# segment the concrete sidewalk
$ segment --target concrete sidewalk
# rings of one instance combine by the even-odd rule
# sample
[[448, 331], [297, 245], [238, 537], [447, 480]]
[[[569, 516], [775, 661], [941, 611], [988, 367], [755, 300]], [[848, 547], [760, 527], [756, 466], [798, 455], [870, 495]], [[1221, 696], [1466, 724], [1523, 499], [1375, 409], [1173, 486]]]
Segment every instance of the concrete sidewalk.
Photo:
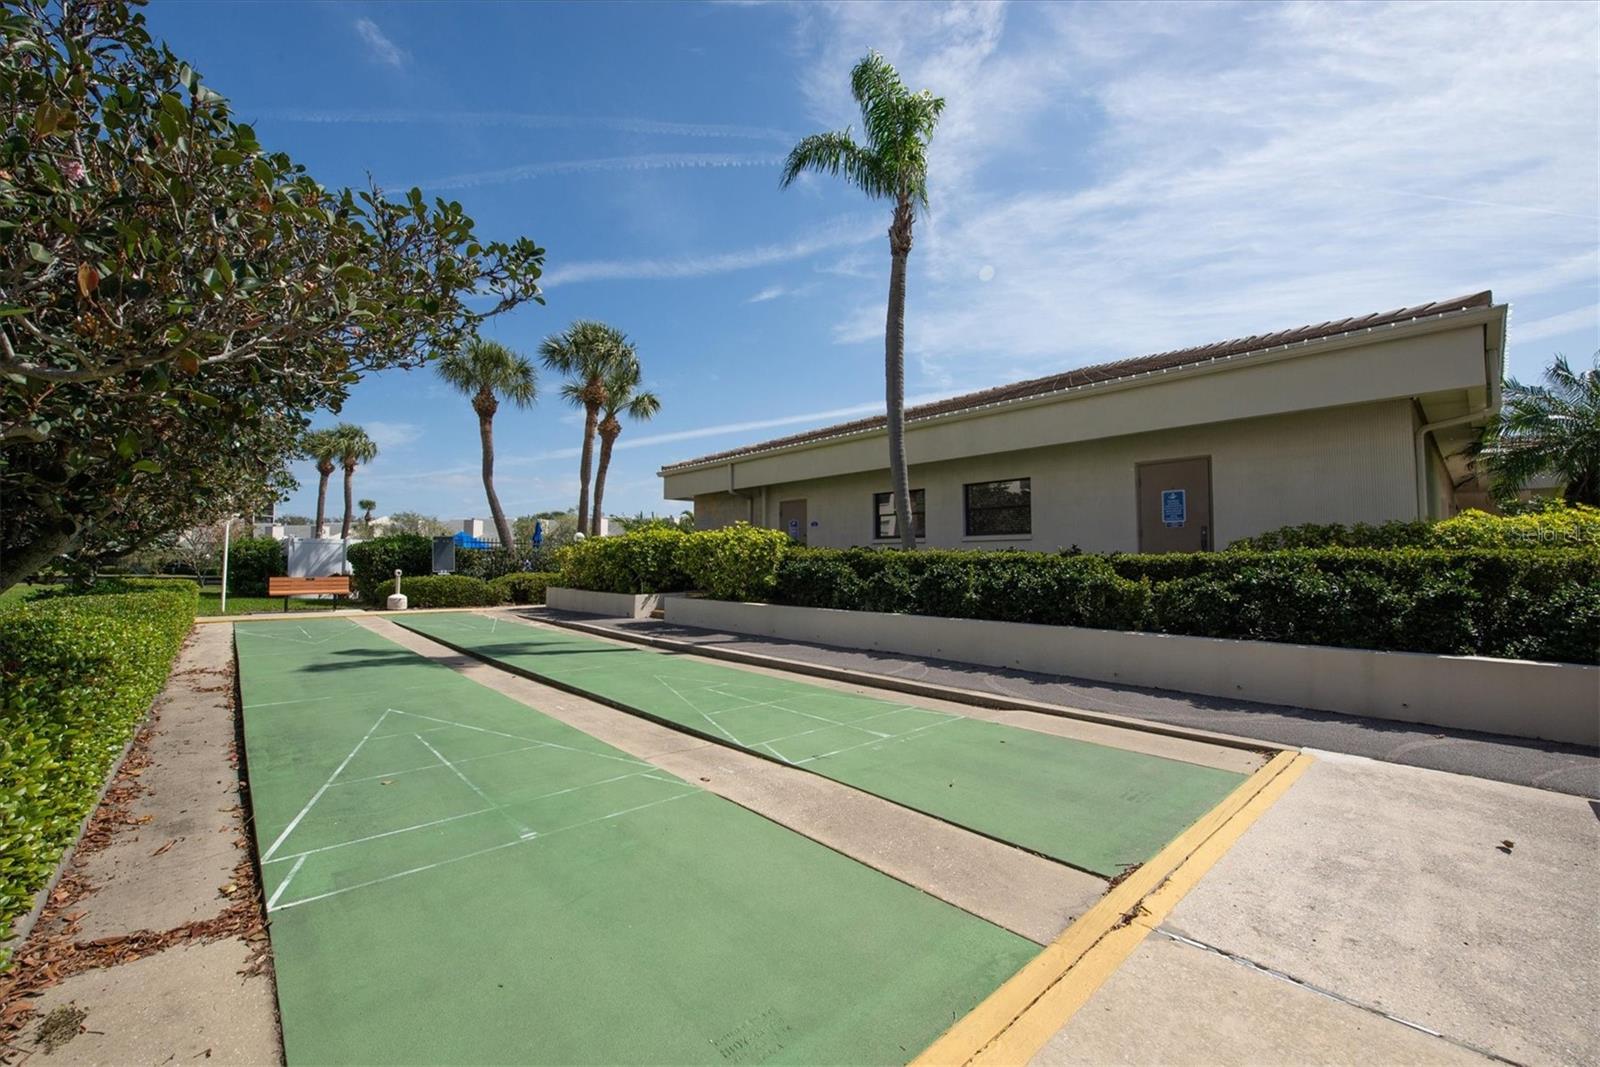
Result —
[[1595, 922], [1596, 885], [1600, 885], [1600, 808], [1591, 802], [1543, 791], [1333, 754], [1318, 754], [1318, 762], [1267, 812], [1040, 1052], [1034, 1062], [1051, 1064], [1404, 1063], [1486, 1062], [1490, 1056], [1518, 1063], [1592, 1064], [1600, 1061], [1600, 933]]
[[672, 625], [656, 620], [606, 619], [528, 608], [515, 610], [532, 618], [603, 626], [618, 633], [666, 639], [703, 649], [720, 648], [796, 662], [922, 682], [1264, 740], [1291, 747], [1328, 750], [1589, 797], [1600, 797], [1600, 751], [1577, 746], [1395, 722], [1282, 706], [1107, 684], [1024, 671], [811, 644]]
[[0, 1050], [3, 1063], [44, 1054], [53, 1063], [280, 1063], [274, 993], [241, 808], [238, 773], [233, 763], [234, 719], [231, 626], [199, 627], [190, 635], [151, 714], [31, 935], [17, 953], [14, 978], [22, 984], [17, 996], [33, 1009], [22, 1032]]

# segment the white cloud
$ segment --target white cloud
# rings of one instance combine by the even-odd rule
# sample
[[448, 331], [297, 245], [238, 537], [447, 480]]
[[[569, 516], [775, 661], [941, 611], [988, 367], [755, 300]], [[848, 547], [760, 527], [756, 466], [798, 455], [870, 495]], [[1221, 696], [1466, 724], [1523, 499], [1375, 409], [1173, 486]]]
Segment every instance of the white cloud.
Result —
[[780, 156], [716, 153], [655, 153], [582, 160], [548, 161], [459, 174], [439, 178], [405, 182], [431, 190], [459, 188], [514, 182], [551, 175], [601, 171], [637, 171], [667, 169], [737, 168], [742, 167], [776, 166], [783, 160]]
[[354, 24], [356, 31], [367, 46], [371, 57], [380, 63], [397, 68], [404, 66], [409, 54], [392, 41], [373, 20], [362, 16], [356, 20]]
[[760, 303], [770, 301], [786, 295], [789, 291], [787, 287], [780, 285], [773, 285], [764, 288], [747, 299], [746, 303]]
[[[801, 85], [820, 128], [854, 121], [847, 92], [848, 66], [871, 45], [879, 46], [915, 88], [928, 87], [950, 100], [932, 149], [932, 214], [919, 221], [909, 294], [908, 348], [918, 380], [964, 386], [1493, 288], [1497, 297], [1544, 316], [1593, 300], [1596, 285], [1597, 95], [1593, 71], [1600, 21], [1592, 4], [1397, 4], [951, 6], [813, 5], [797, 15], [796, 47], [807, 62]], [[881, 337], [882, 297], [865, 288], [856, 305], [843, 307], [835, 334], [845, 344]], [[994, 280], [974, 285], [973, 264], [993, 264]], [[1540, 337], [1526, 328], [1512, 330], [1513, 347]]]
[[859, 220], [837, 219], [818, 228], [818, 232], [788, 242], [758, 246], [723, 253], [695, 254], [672, 258], [580, 261], [548, 271], [541, 281], [545, 289], [563, 284], [600, 280], [685, 278], [732, 272], [807, 258], [820, 252], [861, 244], [876, 237], [879, 231], [878, 223], [865, 224]]
[[1600, 306], [1589, 305], [1524, 323], [1513, 320], [1509, 330], [1510, 335], [1519, 344], [1570, 333], [1585, 332], [1590, 342], [1600, 342]]
[[538, 129], [608, 129], [620, 132], [701, 138], [761, 140], [787, 144], [795, 139], [789, 132], [775, 128], [734, 124], [670, 121], [624, 116], [591, 116], [502, 111], [276, 108], [269, 107], [258, 111], [259, 116], [280, 121], [310, 124], [498, 126]]
[[361, 424], [369, 436], [378, 446], [381, 451], [398, 449], [418, 439], [421, 435], [421, 427], [413, 423], [381, 420], [369, 420]]

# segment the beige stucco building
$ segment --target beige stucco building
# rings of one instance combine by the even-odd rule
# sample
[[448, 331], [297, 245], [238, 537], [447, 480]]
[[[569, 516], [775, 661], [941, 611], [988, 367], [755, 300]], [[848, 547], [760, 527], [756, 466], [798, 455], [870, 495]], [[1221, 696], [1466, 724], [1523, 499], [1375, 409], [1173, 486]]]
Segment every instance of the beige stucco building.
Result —
[[[1075, 544], [1087, 551], [1160, 551], [1226, 547], [1233, 540], [1285, 525], [1442, 517], [1484, 501], [1462, 453], [1499, 405], [1507, 307], [1482, 294], [1091, 367], [965, 395], [908, 410], [906, 442], [914, 510], [924, 546], [1053, 550]], [[887, 466], [885, 421], [881, 415], [668, 465], [660, 473], [669, 499], [692, 501], [699, 529], [742, 521], [780, 529], [813, 546], [896, 545]]]

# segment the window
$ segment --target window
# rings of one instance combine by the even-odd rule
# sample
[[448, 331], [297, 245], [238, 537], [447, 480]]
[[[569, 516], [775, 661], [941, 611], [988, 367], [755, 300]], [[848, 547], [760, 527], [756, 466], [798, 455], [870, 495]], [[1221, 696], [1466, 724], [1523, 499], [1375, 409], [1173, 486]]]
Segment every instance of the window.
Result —
[[[874, 537], [881, 540], [899, 538], [891, 492], [874, 494]], [[912, 519], [915, 535], [919, 538], [925, 537], [925, 491], [921, 489], [910, 489]]]
[[1004, 535], [1027, 535], [1031, 533], [1031, 478], [967, 484], [964, 488], [965, 512], [965, 531], [967, 536]]

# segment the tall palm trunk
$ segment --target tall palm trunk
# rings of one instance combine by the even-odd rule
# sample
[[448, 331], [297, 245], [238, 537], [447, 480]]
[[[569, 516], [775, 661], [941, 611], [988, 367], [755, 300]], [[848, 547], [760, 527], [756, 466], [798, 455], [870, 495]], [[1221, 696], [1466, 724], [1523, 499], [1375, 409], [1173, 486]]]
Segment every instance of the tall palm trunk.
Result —
[[578, 505], [577, 526], [578, 531], [583, 532], [588, 530], [590, 490], [594, 440], [596, 432], [598, 405], [591, 402], [585, 405], [586, 412], [580, 469], [580, 496]]
[[319, 468], [319, 474], [320, 478], [315, 519], [312, 535], [315, 539], [321, 537], [325, 520], [325, 508], [328, 484], [332, 471], [331, 467], [326, 470]]
[[348, 540], [354, 517], [353, 484], [354, 464], [346, 464], [344, 468], [344, 513], [341, 534], [341, 540]]
[[904, 434], [904, 321], [907, 260], [912, 243], [913, 211], [909, 200], [903, 197], [898, 204], [889, 234], [892, 259], [886, 322], [885, 349], [885, 376], [889, 461], [893, 504], [902, 547], [908, 550], [916, 549], [916, 537], [912, 522]]
[[490, 512], [502, 549], [508, 550], [514, 547], [514, 539], [511, 527], [506, 517], [494, 486], [493, 477], [494, 463], [493, 418], [498, 406], [495, 396], [480, 394], [473, 403], [478, 414], [482, 457], [482, 479]]
[[615, 440], [620, 432], [620, 426], [615, 429], [601, 428], [599, 434], [601, 441], [598, 465], [595, 476], [593, 504], [593, 512], [589, 532], [590, 536], [600, 536], [600, 520], [603, 513], [603, 498], [605, 482]]

